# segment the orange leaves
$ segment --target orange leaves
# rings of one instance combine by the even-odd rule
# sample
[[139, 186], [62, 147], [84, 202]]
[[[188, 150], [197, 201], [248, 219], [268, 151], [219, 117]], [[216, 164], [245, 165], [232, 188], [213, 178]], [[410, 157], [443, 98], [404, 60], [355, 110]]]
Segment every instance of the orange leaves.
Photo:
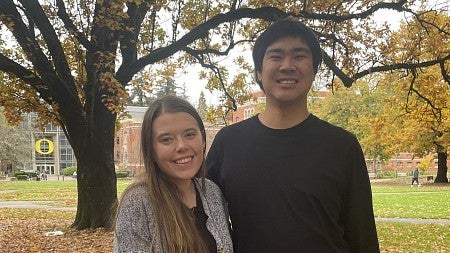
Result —
[[99, 76], [100, 89], [103, 95], [102, 94], [101, 100], [109, 110], [116, 113], [121, 113], [123, 104], [122, 102], [128, 95], [128, 94], [123, 87], [121, 83], [118, 82], [113, 73], [109, 72], [102, 72]]
[[129, 18], [128, 14], [125, 11], [125, 0], [120, 0], [118, 1], [98, 1], [102, 6], [98, 12], [96, 23], [99, 27], [104, 27], [109, 29], [113, 31], [123, 30], [127, 29], [124, 21]]
[[[52, 219], [46, 218], [42, 219], [30, 218], [25, 219], [13, 218], [6, 218], [0, 217], [0, 245], [2, 245], [0, 252], [78, 252], [82, 253], [101, 252], [112, 252], [113, 233], [100, 229], [94, 230], [77, 231], [68, 228], [71, 224], [69, 220]], [[56, 231], [64, 231], [64, 234], [59, 236], [43, 236], [47, 232]]]

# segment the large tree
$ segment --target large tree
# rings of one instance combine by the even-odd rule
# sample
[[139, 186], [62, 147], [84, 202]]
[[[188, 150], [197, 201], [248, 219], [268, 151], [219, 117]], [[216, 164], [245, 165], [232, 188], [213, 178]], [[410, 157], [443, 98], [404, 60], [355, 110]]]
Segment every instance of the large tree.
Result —
[[[252, 77], [243, 73], [235, 75], [216, 58], [225, 56], [237, 46], [252, 42], [259, 33], [272, 21], [291, 15], [309, 24], [318, 36], [324, 49], [323, 81], [332, 84], [340, 80], [345, 86], [350, 86], [355, 80], [375, 72], [408, 69], [433, 65], [444, 66], [450, 58], [450, 53], [431, 60], [416, 59], [396, 62], [386, 60], [382, 53], [390, 34], [388, 27], [374, 22], [381, 9], [390, 9], [422, 22], [422, 11], [437, 11], [438, 6], [421, 5], [422, 1], [339, 1], [333, 0], [311, 1], [191, 1], [113, 0], [58, 0], [50, 1], [28, 0], [2, 0], [0, 7], [1, 32], [0, 43], [0, 71], [5, 73], [0, 88], [0, 104], [7, 108], [5, 116], [11, 121], [18, 120], [20, 113], [33, 111], [38, 113], [42, 122], [54, 121], [63, 128], [78, 160], [78, 208], [73, 227], [80, 229], [101, 227], [112, 228], [111, 217], [117, 198], [113, 153], [115, 121], [125, 102], [127, 89], [139, 72], [152, 73], [147, 75], [150, 83], [158, 82], [159, 78], [173, 75], [176, 70], [187, 64], [199, 64], [209, 70], [201, 75], [209, 78], [208, 88], [221, 89], [224, 95], [223, 105], [229, 108], [235, 108], [235, 103], [249, 95], [244, 92], [238, 92], [235, 87], [243, 89], [251, 83]], [[236, 64], [248, 71], [250, 65], [241, 54], [236, 60]], [[449, 38], [449, 33], [437, 25], [443, 37]], [[442, 66], [442, 74], [448, 79], [447, 70]]]
[[[436, 153], [438, 160], [438, 171], [434, 182], [447, 183], [447, 156], [450, 143], [450, 111], [449, 107], [450, 101], [450, 78], [448, 72], [450, 68], [450, 60], [439, 65], [405, 71], [398, 71], [394, 81], [391, 77], [385, 81], [396, 86], [397, 92], [390, 99], [396, 101], [393, 107], [396, 112], [389, 113], [390, 117], [395, 119], [396, 124], [403, 126], [399, 130], [394, 143], [398, 143], [401, 151], [408, 151], [420, 155]], [[447, 14], [425, 13], [421, 20], [426, 22], [422, 23], [417, 20], [402, 24], [398, 32], [393, 34], [388, 55], [393, 59], [411, 60], [419, 58], [425, 60], [432, 60], [450, 54], [450, 40], [448, 36], [441, 37], [440, 31], [437, 27], [450, 34], [450, 18]]]

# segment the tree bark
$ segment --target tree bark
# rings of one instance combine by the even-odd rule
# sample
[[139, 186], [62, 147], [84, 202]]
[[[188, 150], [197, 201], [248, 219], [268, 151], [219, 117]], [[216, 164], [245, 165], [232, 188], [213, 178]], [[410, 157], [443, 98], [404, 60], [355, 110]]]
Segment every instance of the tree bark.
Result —
[[92, 157], [88, 159], [81, 159], [77, 167], [77, 174], [78, 196], [77, 213], [72, 227], [79, 230], [86, 229], [92, 229], [102, 227], [108, 230], [113, 230], [113, 221], [115, 217], [115, 210], [117, 203], [117, 192], [116, 179], [113, 161], [109, 161], [106, 165], [104, 160], [96, 158], [95, 157], [99, 152], [92, 149], [88, 149], [92, 153]]
[[447, 164], [447, 152], [445, 151], [438, 151], [438, 170], [437, 175], [435, 181], [435, 183], [448, 183], [447, 172], [448, 171]]
[[[73, 144], [71, 143], [78, 161], [77, 168], [78, 201], [76, 217], [72, 227], [79, 230], [88, 229], [92, 229], [102, 227], [108, 230], [113, 230], [113, 227], [117, 202], [117, 182], [114, 163], [114, 135], [116, 115], [107, 109], [99, 100], [94, 107], [92, 117], [88, 117], [85, 125], [79, 128], [81, 133], [76, 134]], [[68, 134], [75, 132], [73, 128]]]

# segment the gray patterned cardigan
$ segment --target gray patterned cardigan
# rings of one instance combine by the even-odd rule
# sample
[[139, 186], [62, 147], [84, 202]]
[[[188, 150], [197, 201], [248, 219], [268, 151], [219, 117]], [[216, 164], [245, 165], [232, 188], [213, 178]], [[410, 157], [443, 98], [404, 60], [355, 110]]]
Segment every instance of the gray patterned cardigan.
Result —
[[[115, 229], [114, 244], [114, 253], [131, 252], [166, 252], [162, 238], [156, 236], [155, 222], [155, 218], [152, 211], [152, 207], [145, 186], [139, 186], [134, 188], [125, 195], [121, 202], [118, 212]], [[208, 217], [206, 225], [208, 229], [216, 241], [218, 252], [232, 253], [233, 251], [228, 222], [228, 211], [222, 194], [218, 186], [208, 179], [205, 179], [206, 195], [201, 190], [201, 180], [194, 180], [196, 187], [200, 194], [205, 213]]]

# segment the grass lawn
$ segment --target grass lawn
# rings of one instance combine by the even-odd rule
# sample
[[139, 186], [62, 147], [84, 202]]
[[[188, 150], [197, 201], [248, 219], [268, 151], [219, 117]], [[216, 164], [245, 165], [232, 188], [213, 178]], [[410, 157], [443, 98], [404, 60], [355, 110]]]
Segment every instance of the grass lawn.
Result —
[[412, 218], [448, 219], [450, 219], [450, 186], [432, 186], [424, 185], [421, 187], [399, 186], [372, 186], [374, 211], [376, 217], [389, 217]]
[[[424, 184], [420, 187], [410, 187], [411, 178], [407, 177], [384, 180], [374, 180], [372, 183], [373, 203], [374, 211], [376, 217], [420, 218], [435, 219], [450, 219], [450, 184]], [[418, 224], [402, 223], [376, 222], [381, 252], [394, 252], [417, 253], [429, 252], [438, 253], [445, 253], [450, 252], [450, 226], [434, 224]]]
[[[421, 218], [450, 219], [450, 184], [425, 184], [421, 187], [410, 187], [410, 178], [400, 178], [391, 180], [376, 180], [372, 182], [373, 198], [375, 217]], [[377, 222], [377, 227], [381, 252], [401, 252], [416, 253], [429, 252], [438, 253], [450, 252], [450, 226], [431, 224], [420, 224]], [[0, 201], [21, 200], [46, 201], [52, 201], [51, 206], [71, 206], [76, 207], [77, 199], [76, 181], [46, 181], [42, 182], [30, 181], [0, 181]], [[67, 227], [75, 216], [75, 211], [49, 211], [34, 209], [4, 209], [0, 211], [0, 237], [8, 238], [7, 232], [13, 227], [18, 227], [25, 221], [44, 221], [50, 224], [60, 224], [60, 226], [54, 225], [56, 229], [64, 230], [71, 236], [71, 240], [80, 241], [79, 252], [83, 244], [102, 248], [107, 252], [112, 250], [112, 233], [101, 233], [97, 236], [100, 245], [95, 245], [97, 242], [91, 240], [89, 245], [86, 241], [86, 234], [71, 232]], [[118, 180], [118, 197], [131, 180]], [[7, 248], [11, 251], [27, 251], [34, 250], [23, 246], [15, 248]], [[43, 252], [50, 251], [55, 252], [61, 249], [49, 248], [41, 248]], [[42, 232], [35, 228], [36, 238], [42, 237]], [[28, 225], [22, 229], [26, 230], [34, 226]], [[14, 230], [8, 233], [19, 233]], [[29, 233], [27, 237], [34, 238]]]

